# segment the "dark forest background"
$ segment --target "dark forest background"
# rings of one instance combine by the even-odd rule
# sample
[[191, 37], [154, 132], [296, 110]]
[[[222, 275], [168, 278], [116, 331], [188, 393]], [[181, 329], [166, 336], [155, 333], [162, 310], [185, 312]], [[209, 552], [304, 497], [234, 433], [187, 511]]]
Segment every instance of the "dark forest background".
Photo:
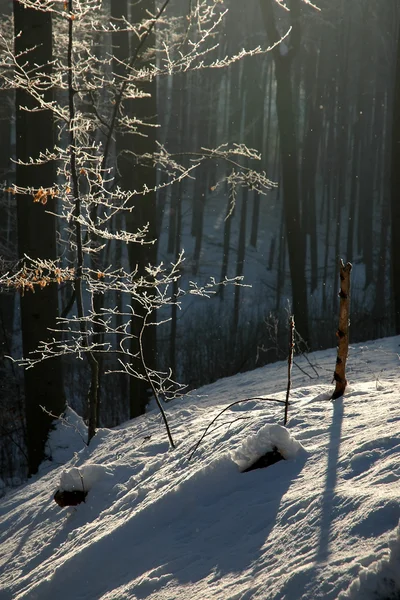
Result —
[[[399, 334], [396, 224], [397, 190], [399, 124], [398, 39], [400, 9], [396, 0], [318, 0], [319, 11], [306, 3], [292, 0], [289, 13], [271, 0], [226, 0], [221, 4], [229, 9], [213, 41], [218, 44], [211, 57], [216, 60], [239, 53], [242, 48], [268, 47], [293, 27], [291, 34], [271, 52], [246, 57], [225, 68], [192, 70], [158, 78], [151, 88], [152, 98], [143, 110], [157, 115], [158, 129], [144, 145], [162, 143], [174, 157], [237, 142], [260, 151], [262, 159], [253, 165], [278, 185], [263, 196], [249, 186], [238, 188], [232, 211], [232, 189], [224, 180], [230, 168], [223, 160], [204, 160], [192, 178], [158, 190], [150, 220], [157, 239], [157, 260], [169, 263], [185, 250], [183, 280], [203, 282], [211, 275], [218, 280], [241, 275], [251, 287], [227, 286], [209, 300], [192, 298], [184, 299], [180, 310], [165, 308], [164, 317], [172, 320], [157, 329], [153, 355], [159, 369], [171, 368], [174, 376], [190, 389], [285, 356], [288, 314], [294, 314], [297, 331], [311, 351], [334, 346], [338, 307], [339, 257], [353, 263], [351, 303], [351, 342]], [[24, 372], [5, 357], [23, 354], [19, 294], [3, 288], [0, 298], [0, 475], [9, 482], [23, 471], [27, 462], [25, 396]], [[15, 91], [0, 89], [0, 173], [4, 186], [0, 194], [0, 255], [4, 261], [16, 261], [21, 255], [21, 226], [18, 231], [16, 197], [7, 191], [15, 181], [16, 135]], [[124, 375], [108, 375], [102, 381], [99, 426], [114, 426], [132, 415], [132, 382]], [[80, 390], [88, 376], [85, 363], [64, 358], [61, 396], [81, 414], [85, 414], [85, 401]], [[122, 158], [118, 166], [119, 184], [127, 188], [138, 183], [130, 165]], [[135, 12], [131, 0], [119, 0], [103, 6], [116, 18]], [[114, 54], [124, 59], [131, 50], [129, 36], [113, 38]], [[189, 1], [180, 0], [169, 5], [168, 16], [179, 16], [191, 10]], [[130, 260], [125, 251], [110, 247], [109, 261], [114, 264]], [[110, 36], [98, 37], [92, 42], [99, 53], [109, 51]], [[67, 285], [58, 290], [59, 312], [63, 311], [69, 299]], [[162, 184], [162, 173], [148, 170], [144, 178]], [[12, 3], [1, 0], [0, 13], [12, 15]]]

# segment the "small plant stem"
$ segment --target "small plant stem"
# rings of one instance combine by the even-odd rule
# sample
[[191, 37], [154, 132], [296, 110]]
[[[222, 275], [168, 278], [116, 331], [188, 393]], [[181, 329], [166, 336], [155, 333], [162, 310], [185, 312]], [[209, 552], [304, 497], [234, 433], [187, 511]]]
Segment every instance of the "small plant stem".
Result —
[[270, 398], [255, 397], [253, 398], [248, 398], [239, 400], [232, 403], [227, 406], [221, 411], [217, 414], [215, 418], [209, 423], [199, 440], [195, 445], [188, 459], [188, 463], [191, 460], [201, 443], [207, 434], [211, 426], [216, 422], [219, 417], [232, 407], [240, 403], [257, 400], [269, 401], [281, 403], [286, 402], [278, 399]]
[[145, 374], [147, 380], [151, 388], [154, 395], [155, 399], [163, 420], [171, 447], [175, 449], [175, 444], [173, 440], [166, 414], [163, 408], [153, 381], [151, 375], [151, 373], [146, 364], [143, 345], [143, 337], [145, 328], [147, 325], [147, 318], [150, 314], [148, 311], [143, 320], [142, 326], [139, 335], [139, 348], [140, 358]]
[[294, 317], [290, 315], [289, 320], [289, 342], [288, 365], [288, 376], [286, 396], [284, 418], [284, 426], [286, 426], [288, 418], [289, 399], [291, 386], [291, 374], [293, 362], [294, 344], [294, 334], [295, 328]]

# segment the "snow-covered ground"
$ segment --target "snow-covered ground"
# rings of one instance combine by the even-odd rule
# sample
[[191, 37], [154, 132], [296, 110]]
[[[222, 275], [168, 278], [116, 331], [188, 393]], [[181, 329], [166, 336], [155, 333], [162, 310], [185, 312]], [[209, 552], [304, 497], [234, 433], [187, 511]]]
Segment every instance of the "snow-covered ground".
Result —
[[[336, 350], [309, 355], [313, 369], [303, 357], [295, 359], [307, 374], [294, 367], [288, 430], [282, 429], [283, 404], [257, 399], [234, 405], [212, 425], [189, 463], [190, 452], [211, 420], [230, 403], [244, 398], [285, 398], [287, 365], [280, 363], [217, 382], [166, 406], [177, 448], [171, 451], [157, 411], [112, 430], [100, 429], [89, 448], [83, 445], [84, 424], [69, 410], [74, 429], [59, 423], [49, 442], [54, 461], [45, 463], [37, 477], [0, 499], [0, 599], [65, 600], [124, 600], [128, 599], [199, 600], [330, 600], [393, 600], [400, 597], [400, 539], [398, 527], [400, 515], [400, 418], [399, 337], [351, 347], [348, 372], [350, 384], [345, 397], [334, 402], [329, 400]], [[249, 460], [276, 444], [287, 458], [265, 469], [242, 472]], [[61, 482], [63, 488], [87, 490], [86, 502], [74, 508], [61, 509], [52, 499]]]

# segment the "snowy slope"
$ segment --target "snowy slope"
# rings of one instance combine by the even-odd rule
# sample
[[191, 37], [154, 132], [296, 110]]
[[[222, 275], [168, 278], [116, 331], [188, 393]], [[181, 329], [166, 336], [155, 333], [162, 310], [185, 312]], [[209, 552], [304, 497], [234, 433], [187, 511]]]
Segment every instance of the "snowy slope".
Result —
[[[400, 514], [400, 417], [399, 338], [390, 338], [352, 347], [349, 360], [349, 388], [344, 400], [329, 401], [335, 350], [309, 355], [313, 370], [304, 358], [296, 359], [309, 376], [295, 368], [287, 437], [279, 428], [265, 428], [258, 437], [254, 437], [266, 424], [282, 425], [283, 405], [258, 399], [242, 403], [225, 412], [212, 427], [189, 463], [191, 449], [213, 417], [232, 401], [253, 397], [285, 398], [286, 364], [280, 363], [220, 381], [166, 407], [178, 448], [171, 452], [157, 411], [112, 430], [99, 430], [89, 449], [84, 446], [78, 433], [60, 423], [52, 437], [53, 462], [45, 464], [39, 476], [0, 499], [0, 599], [115, 600], [135, 599], [192, 600], [304, 600], [331, 599], [368, 600], [400, 598], [400, 541], [397, 530]], [[271, 436], [291, 448], [288, 459], [266, 468], [241, 474], [242, 458], [271, 444]], [[84, 485], [88, 493], [86, 502], [75, 508], [60, 509], [52, 500], [61, 478], [65, 485]], [[82, 434], [84, 427], [71, 411], [69, 417]]]

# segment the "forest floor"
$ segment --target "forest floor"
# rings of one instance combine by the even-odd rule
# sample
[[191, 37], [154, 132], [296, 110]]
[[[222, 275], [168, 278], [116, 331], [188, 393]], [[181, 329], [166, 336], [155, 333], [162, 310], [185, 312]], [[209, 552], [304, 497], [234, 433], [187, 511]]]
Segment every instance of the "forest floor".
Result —
[[[351, 346], [348, 365], [349, 386], [344, 398], [331, 402], [330, 397], [336, 353], [335, 349], [297, 357], [294, 372], [287, 430], [282, 428], [284, 405], [259, 398], [285, 399], [287, 365], [278, 363], [213, 383], [165, 406], [177, 448], [171, 450], [157, 410], [113, 429], [100, 429], [88, 448], [82, 441], [86, 426], [70, 409], [67, 415], [74, 428], [59, 421], [48, 444], [52, 457], [27, 484], [8, 491], [0, 501], [0, 599], [63, 600], [188, 600], [334, 600], [386, 600], [400, 597], [400, 482], [400, 378], [399, 363], [400, 337]], [[288, 458], [267, 468], [242, 473], [244, 467], [275, 444]], [[85, 488], [86, 502], [74, 508], [60, 508], [52, 499], [59, 486], [66, 490]], [[189, 462], [191, 451], [210, 421], [228, 404], [245, 398], [258, 398], [232, 406], [213, 424]]]

